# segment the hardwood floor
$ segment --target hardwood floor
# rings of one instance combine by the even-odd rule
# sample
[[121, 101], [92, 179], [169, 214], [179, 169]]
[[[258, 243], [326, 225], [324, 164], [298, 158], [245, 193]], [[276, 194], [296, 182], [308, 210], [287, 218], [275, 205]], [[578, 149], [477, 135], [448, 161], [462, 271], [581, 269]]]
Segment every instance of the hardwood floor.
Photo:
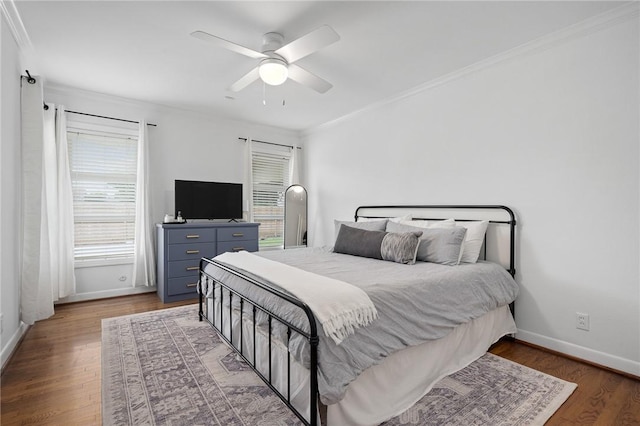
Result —
[[163, 304], [154, 292], [139, 295], [96, 301], [59, 305], [54, 316], [49, 319], [38, 322], [32, 326], [3, 372], [1, 379], [1, 412], [0, 423], [4, 425], [101, 425], [101, 319], [106, 318], [178, 306], [196, 302], [195, 300]]
[[[4, 425], [97, 425], [101, 424], [101, 379], [100, 372], [101, 320], [105, 318], [183, 305], [195, 302], [191, 301], [162, 304], [155, 293], [57, 306], [54, 317], [34, 324], [1, 375], [1, 414], [0, 423]], [[490, 352], [546, 373], [578, 384], [578, 388], [546, 425], [640, 425], [640, 381], [513, 341], [501, 341], [492, 347]]]

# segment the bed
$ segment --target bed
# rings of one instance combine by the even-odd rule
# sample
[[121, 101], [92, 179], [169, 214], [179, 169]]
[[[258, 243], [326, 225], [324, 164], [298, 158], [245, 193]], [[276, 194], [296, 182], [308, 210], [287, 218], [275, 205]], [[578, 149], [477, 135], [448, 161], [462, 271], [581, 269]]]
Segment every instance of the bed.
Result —
[[[502, 337], [516, 332], [512, 311], [518, 289], [515, 283], [515, 215], [505, 206], [439, 206], [362, 206], [356, 210], [354, 223], [336, 223], [337, 239], [333, 248], [309, 248], [251, 254], [229, 254], [200, 261], [200, 319], [209, 322], [223, 339], [244, 359], [304, 424], [346, 424], [369, 425], [378, 424], [404, 412], [429, 391], [439, 379], [464, 367], [485, 353], [489, 346]], [[324, 321], [324, 314], [314, 299], [325, 297], [319, 293], [303, 302], [296, 286], [300, 282], [323, 289], [353, 289], [354, 301], [362, 292], [375, 310], [375, 319], [359, 313], [353, 321], [361, 321], [337, 332]], [[366, 253], [368, 241], [393, 240], [392, 236], [411, 241], [405, 245], [420, 259], [414, 263], [403, 259], [383, 260], [370, 258]], [[466, 259], [474, 251], [476, 258]]]

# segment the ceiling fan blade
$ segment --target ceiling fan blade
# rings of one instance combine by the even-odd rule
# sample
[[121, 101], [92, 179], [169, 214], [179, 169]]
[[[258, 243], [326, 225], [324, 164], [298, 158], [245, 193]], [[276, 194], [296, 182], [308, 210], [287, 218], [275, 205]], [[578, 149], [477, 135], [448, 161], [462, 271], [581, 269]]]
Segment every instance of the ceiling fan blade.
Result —
[[255, 81], [259, 79], [258, 67], [255, 67], [250, 71], [230, 86], [229, 90], [234, 92], [238, 92], [240, 91]]
[[288, 77], [292, 80], [298, 83], [308, 87], [322, 94], [326, 92], [333, 87], [330, 83], [295, 64], [291, 64], [288, 68]]
[[292, 63], [329, 45], [339, 40], [340, 36], [328, 25], [323, 25], [315, 30], [283, 46], [274, 52], [286, 59], [288, 63]]
[[237, 44], [221, 38], [202, 31], [195, 31], [190, 34], [194, 37], [205, 41], [234, 52], [256, 59], [261, 59], [269, 57], [262, 53], [246, 47]]

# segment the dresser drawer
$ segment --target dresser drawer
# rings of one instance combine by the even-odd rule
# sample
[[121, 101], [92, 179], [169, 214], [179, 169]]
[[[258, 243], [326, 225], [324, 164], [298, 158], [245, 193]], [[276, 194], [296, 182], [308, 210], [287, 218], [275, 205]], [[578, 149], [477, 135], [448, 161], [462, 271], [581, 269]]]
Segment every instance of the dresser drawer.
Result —
[[191, 277], [182, 277], [170, 279], [169, 278], [168, 283], [167, 294], [170, 296], [183, 294], [190, 293], [197, 294], [197, 289], [198, 275]]
[[167, 261], [190, 260], [194, 259], [198, 260], [202, 257], [212, 257], [216, 255], [216, 243], [203, 243], [181, 244], [168, 245], [168, 254]]
[[218, 230], [217, 240], [220, 241], [253, 240], [257, 240], [258, 236], [258, 227], [233, 227], [231, 228], [223, 228]]
[[167, 240], [168, 244], [187, 243], [210, 242], [214, 242], [216, 239], [216, 228], [186, 228], [184, 229], [172, 229], [167, 232], [168, 236]]
[[244, 250], [252, 252], [258, 251], [258, 242], [254, 239], [255, 240], [250, 240], [226, 241], [218, 243], [218, 254], [226, 252], [232, 252]]
[[198, 275], [199, 266], [200, 258], [195, 259], [179, 261], [168, 262], [168, 275], [167, 273], [168, 278], [172, 278]]

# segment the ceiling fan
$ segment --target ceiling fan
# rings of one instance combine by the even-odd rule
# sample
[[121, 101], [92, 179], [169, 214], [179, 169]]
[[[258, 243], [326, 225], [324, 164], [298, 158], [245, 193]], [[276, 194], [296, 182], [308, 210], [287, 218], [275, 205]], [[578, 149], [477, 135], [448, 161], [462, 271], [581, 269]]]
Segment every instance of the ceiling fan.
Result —
[[299, 66], [295, 62], [339, 40], [339, 36], [329, 25], [324, 25], [299, 38], [284, 45], [284, 38], [281, 33], [271, 32], [264, 34], [262, 52], [248, 48], [203, 31], [196, 31], [190, 34], [197, 38], [251, 58], [260, 60], [257, 66], [243, 76], [229, 87], [231, 91], [238, 92], [260, 78], [267, 84], [276, 86], [282, 84], [288, 79], [311, 88], [320, 93], [325, 93], [331, 88], [332, 84]]

